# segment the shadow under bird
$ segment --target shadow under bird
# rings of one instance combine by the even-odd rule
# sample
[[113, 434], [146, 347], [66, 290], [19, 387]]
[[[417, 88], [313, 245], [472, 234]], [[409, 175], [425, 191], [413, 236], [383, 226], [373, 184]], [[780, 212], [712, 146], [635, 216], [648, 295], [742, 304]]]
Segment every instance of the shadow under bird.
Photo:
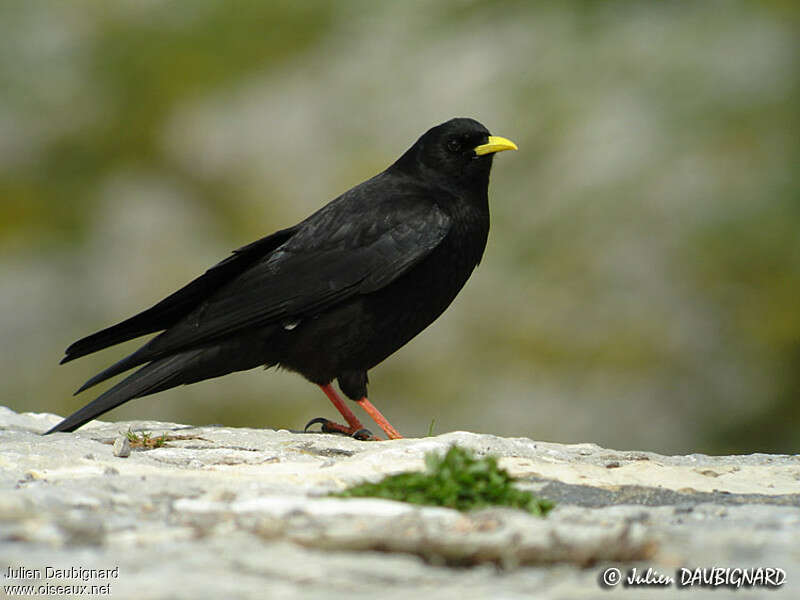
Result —
[[190, 283], [148, 309], [120, 323], [75, 342], [66, 351], [63, 363], [146, 334], [161, 332], [137, 350], [87, 381], [75, 394], [135, 367], [139, 369], [46, 432], [69, 432], [125, 402], [171, 388], [261, 366], [278, 366], [298, 373], [321, 387], [346, 421], [345, 425], [317, 417], [307, 424], [321, 423], [322, 430], [368, 439], [373, 437], [331, 385], [335, 378], [342, 392], [362, 407], [391, 439], [402, 437], [367, 399], [367, 371], [387, 358], [433, 322], [451, 303], [483, 256], [489, 230], [488, 184], [494, 153], [518, 148], [510, 140], [492, 135], [480, 122], [466, 118], [455, 118], [430, 129], [388, 169], [349, 190], [295, 226], [274, 233], [241, 248]]

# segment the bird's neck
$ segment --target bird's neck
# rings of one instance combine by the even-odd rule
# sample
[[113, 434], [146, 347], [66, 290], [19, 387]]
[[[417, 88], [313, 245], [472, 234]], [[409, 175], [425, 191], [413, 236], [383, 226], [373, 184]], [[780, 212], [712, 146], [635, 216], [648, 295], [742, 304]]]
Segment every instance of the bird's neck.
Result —
[[415, 161], [404, 160], [408, 152], [384, 172], [399, 174], [409, 177], [416, 181], [421, 181], [432, 187], [441, 189], [446, 192], [445, 196], [455, 196], [488, 213], [488, 190], [491, 162], [487, 160], [482, 169], [474, 169], [464, 172], [460, 177], [454, 177], [441, 174], [437, 170], [421, 165]]

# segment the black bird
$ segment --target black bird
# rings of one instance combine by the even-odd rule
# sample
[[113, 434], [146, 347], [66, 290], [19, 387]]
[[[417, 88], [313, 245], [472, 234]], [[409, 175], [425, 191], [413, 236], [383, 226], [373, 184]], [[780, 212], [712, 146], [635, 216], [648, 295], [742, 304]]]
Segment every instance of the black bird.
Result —
[[245, 246], [151, 308], [120, 323], [75, 342], [67, 350], [61, 364], [148, 333], [162, 332], [136, 351], [87, 381], [75, 394], [136, 366], [142, 367], [46, 432], [72, 431], [100, 415], [128, 401], [174, 387], [260, 366], [278, 366], [298, 373], [322, 388], [347, 422], [344, 426], [321, 418], [307, 424], [321, 423], [324, 432], [338, 432], [362, 438], [372, 437], [330, 384], [336, 378], [343, 393], [361, 405], [391, 439], [402, 437], [367, 399], [367, 371], [395, 352], [435, 320], [453, 300], [483, 256], [489, 230], [488, 185], [494, 152], [518, 148], [509, 140], [491, 135], [481, 123], [467, 118], [456, 118], [430, 129], [390, 167], [346, 192], [301, 222]]

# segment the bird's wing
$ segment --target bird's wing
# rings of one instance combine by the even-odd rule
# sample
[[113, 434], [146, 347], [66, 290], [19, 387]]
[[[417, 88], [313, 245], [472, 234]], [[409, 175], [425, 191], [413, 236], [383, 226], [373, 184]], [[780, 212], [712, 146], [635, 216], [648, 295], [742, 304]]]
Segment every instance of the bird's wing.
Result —
[[185, 318], [147, 344], [151, 356], [161, 356], [229, 335], [237, 331], [314, 314], [356, 295], [375, 291], [395, 280], [426, 256], [442, 241], [450, 227], [450, 218], [432, 202], [379, 202], [388, 211], [367, 210], [368, 214], [350, 211], [341, 205], [329, 215], [319, 213], [287, 243], [222, 288]]
[[209, 269], [205, 273], [152, 307], [120, 323], [102, 330], [79, 340], [67, 348], [61, 364], [137, 337], [169, 328], [222, 286], [244, 272], [256, 262], [288, 240], [296, 231], [298, 227], [291, 227], [274, 233], [234, 251], [232, 255]]

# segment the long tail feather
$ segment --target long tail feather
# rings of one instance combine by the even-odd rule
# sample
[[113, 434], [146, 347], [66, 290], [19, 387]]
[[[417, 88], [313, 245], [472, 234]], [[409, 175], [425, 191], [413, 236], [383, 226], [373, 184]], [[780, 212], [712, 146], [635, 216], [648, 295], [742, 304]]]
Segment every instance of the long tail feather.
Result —
[[184, 382], [182, 377], [184, 368], [201, 354], [204, 350], [196, 350], [153, 362], [143, 367], [125, 379], [102, 394], [93, 401], [71, 415], [45, 433], [45, 435], [56, 432], [70, 432], [108, 411], [130, 400], [148, 395], [174, 387]]
[[87, 380], [73, 395], [77, 395], [93, 386], [119, 374], [150, 361], [153, 358], [147, 356], [147, 344], [141, 348]]
[[292, 227], [274, 233], [237, 250], [230, 256], [208, 270], [202, 275], [150, 308], [120, 323], [102, 330], [77, 341], [68, 347], [62, 360], [61, 364], [128, 340], [169, 328], [220, 287], [243, 272], [261, 257], [267, 254], [282, 244], [294, 234], [298, 227]]
[[[233, 372], [246, 370], [262, 365], [270, 365], [277, 362], [270, 358], [270, 336], [263, 331], [259, 331], [248, 337], [238, 337], [218, 342], [214, 345], [197, 348], [150, 362], [65, 419], [46, 433], [73, 431], [84, 424], [127, 401], [159, 392], [181, 385], [185, 385], [220, 376]], [[118, 363], [122, 367], [113, 366], [87, 382], [84, 387], [111, 376], [108, 372], [125, 370], [138, 360], [135, 353]]]

